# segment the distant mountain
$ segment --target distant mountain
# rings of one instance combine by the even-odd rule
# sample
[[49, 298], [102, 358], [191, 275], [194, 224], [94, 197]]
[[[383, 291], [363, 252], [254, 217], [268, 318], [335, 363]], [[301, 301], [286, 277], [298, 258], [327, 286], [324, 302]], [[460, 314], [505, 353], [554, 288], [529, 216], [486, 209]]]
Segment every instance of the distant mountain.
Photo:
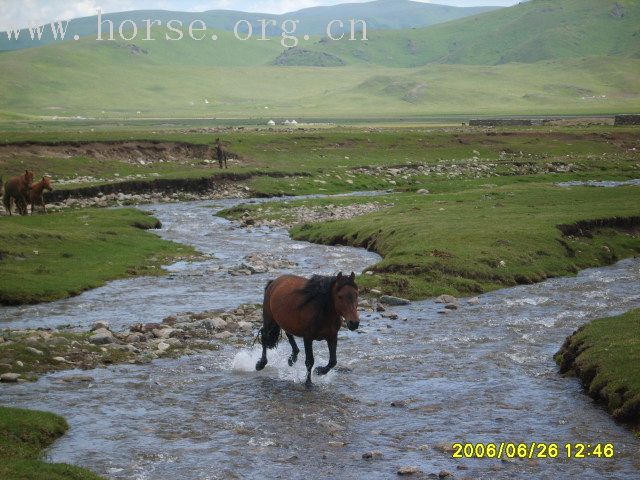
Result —
[[[98, 42], [90, 35], [74, 41], [0, 53], [0, 119], [24, 115], [50, 117], [136, 118], [151, 117], [233, 117], [274, 118], [448, 114], [536, 114], [638, 112], [640, 98], [640, 0], [533, 0], [523, 4], [425, 28], [370, 31], [368, 42], [330, 41], [316, 35], [293, 49], [284, 50], [279, 41], [238, 41], [230, 31], [210, 30], [205, 35], [218, 35], [218, 41], [132, 41]], [[154, 38], [162, 38], [167, 31], [164, 27], [153, 30]]]
[[640, 58], [640, 0], [531, 0], [514, 6], [425, 28], [394, 31], [377, 31], [370, 33], [368, 42], [319, 42], [314, 48], [341, 58], [348, 63], [365, 63], [388, 66], [412, 67], [435, 63], [492, 65], [516, 62], [529, 63], [552, 59], [582, 57], [592, 55], [610, 55]]
[[[101, 19], [113, 21], [117, 35], [118, 26], [125, 20], [131, 20], [142, 29], [146, 28], [145, 19], [160, 20], [163, 26], [170, 20], [181, 21], [185, 27], [195, 20], [203, 20], [209, 29], [231, 31], [239, 20], [246, 20], [252, 24], [255, 35], [260, 35], [262, 27], [260, 19], [275, 20], [276, 27], [269, 25], [267, 35], [280, 35], [282, 22], [289, 19], [300, 21], [297, 31], [298, 35], [325, 35], [328, 23], [334, 20], [341, 20], [348, 29], [350, 19], [365, 20], [369, 29], [397, 29], [423, 27], [462, 18], [480, 13], [494, 10], [501, 7], [471, 7], [465, 8], [402, 0], [379, 0], [365, 3], [343, 4], [333, 6], [309, 8], [281, 15], [276, 15], [226, 10], [214, 10], [196, 13], [150, 10], [130, 11], [103, 15]], [[7, 32], [0, 32], [0, 51], [15, 50], [45, 45], [55, 41], [50, 25], [43, 25], [41, 40], [32, 40], [28, 29], [21, 30], [18, 39], [9, 40]], [[72, 40], [75, 34], [81, 37], [97, 35], [97, 15], [72, 20], [65, 35], [65, 40]], [[333, 30], [338, 35], [342, 31], [336, 23]]]

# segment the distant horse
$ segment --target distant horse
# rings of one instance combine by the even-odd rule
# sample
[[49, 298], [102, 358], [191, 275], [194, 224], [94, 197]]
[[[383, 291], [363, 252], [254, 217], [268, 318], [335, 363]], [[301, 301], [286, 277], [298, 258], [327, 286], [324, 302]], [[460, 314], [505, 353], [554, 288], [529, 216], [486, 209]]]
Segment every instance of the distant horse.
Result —
[[219, 163], [220, 168], [222, 169], [223, 167], [223, 161], [224, 163], [224, 167], [228, 169], [227, 161], [228, 157], [228, 153], [223, 147], [219, 138], [217, 138], [215, 143], [216, 153], [216, 157]]
[[262, 346], [262, 356], [256, 365], [256, 370], [261, 370], [267, 365], [267, 349], [274, 349], [279, 341], [281, 329], [285, 331], [293, 352], [287, 361], [291, 367], [296, 362], [299, 351], [294, 336], [303, 338], [305, 351], [307, 374], [306, 384], [311, 385], [311, 372], [314, 364], [313, 341], [327, 340], [329, 351], [329, 363], [324, 367], [319, 367], [314, 371], [319, 375], [326, 375], [336, 364], [337, 335], [342, 323], [342, 318], [346, 320], [348, 329], [354, 331], [359, 327], [358, 300], [358, 287], [355, 282], [355, 273], [345, 277], [341, 272], [336, 276], [314, 276], [309, 279], [291, 275], [282, 276], [268, 283], [265, 289], [263, 307], [263, 326], [260, 331]]
[[14, 201], [19, 214], [24, 215], [28, 215], [28, 207], [27, 202], [29, 198], [30, 191], [34, 176], [33, 172], [26, 170], [24, 174], [20, 176], [11, 178], [6, 182], [4, 187], [3, 202], [5, 209], [9, 215], [12, 215], [12, 209], [11, 202]]
[[53, 190], [51, 179], [50, 177], [43, 176], [41, 181], [37, 183], [32, 185], [29, 195], [29, 199], [31, 206], [31, 214], [33, 214], [35, 209], [35, 204], [40, 205], [46, 214], [46, 206], [44, 201], [43, 194], [44, 190], [51, 191]]

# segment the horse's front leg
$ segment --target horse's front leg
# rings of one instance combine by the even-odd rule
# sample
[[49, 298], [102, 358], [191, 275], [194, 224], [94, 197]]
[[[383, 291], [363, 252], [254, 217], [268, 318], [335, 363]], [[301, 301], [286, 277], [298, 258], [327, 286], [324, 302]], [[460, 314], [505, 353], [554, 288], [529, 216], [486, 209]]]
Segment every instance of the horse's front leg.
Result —
[[324, 375], [328, 373], [332, 368], [334, 368], [337, 363], [337, 357], [336, 353], [337, 345], [337, 335], [327, 340], [329, 351], [329, 360], [328, 364], [324, 367], [317, 367], [315, 371], [317, 375]]
[[304, 338], [305, 358], [305, 365], [307, 369], [306, 383], [308, 387], [312, 384], [311, 379], [311, 374], [314, 363], [313, 348], [313, 340]]

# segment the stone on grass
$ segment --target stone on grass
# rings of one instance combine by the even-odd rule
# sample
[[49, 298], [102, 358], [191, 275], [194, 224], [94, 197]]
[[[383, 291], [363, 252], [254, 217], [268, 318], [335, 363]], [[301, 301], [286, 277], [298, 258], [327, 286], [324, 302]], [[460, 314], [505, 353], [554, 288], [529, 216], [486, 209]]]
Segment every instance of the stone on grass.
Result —
[[26, 350], [31, 353], [39, 356], [44, 355], [43, 351], [37, 349], [32, 347], [26, 347]]
[[89, 340], [90, 343], [96, 345], [105, 345], [110, 344], [114, 342], [114, 338], [112, 335], [100, 334], [95, 334], [90, 337]]
[[249, 322], [243, 321], [242, 321], [238, 323], [238, 327], [242, 330], [246, 332], [248, 332], [252, 330], [253, 328], [253, 324]]
[[109, 322], [105, 321], [99, 321], [95, 323], [94, 323], [91, 329], [92, 332], [101, 329], [110, 330], [110, 326]]
[[379, 298], [380, 302], [385, 304], [394, 306], [407, 305], [411, 303], [409, 300], [398, 297], [388, 295], [384, 295]]
[[204, 321], [203, 322], [203, 326], [210, 328], [210, 329], [221, 330], [227, 327], [227, 322], [221, 318], [217, 317], [213, 317], [215, 318], [208, 319]]
[[16, 373], [7, 373], [0, 375], [0, 381], [6, 383], [13, 383], [17, 382], [21, 375]]
[[100, 335], [113, 336], [112, 332], [109, 330], [105, 328], [102, 327], [92, 331], [93, 334], [96, 335]]
[[435, 301], [436, 303], [453, 304], [458, 302], [457, 298], [451, 295], [443, 294], [438, 297]]

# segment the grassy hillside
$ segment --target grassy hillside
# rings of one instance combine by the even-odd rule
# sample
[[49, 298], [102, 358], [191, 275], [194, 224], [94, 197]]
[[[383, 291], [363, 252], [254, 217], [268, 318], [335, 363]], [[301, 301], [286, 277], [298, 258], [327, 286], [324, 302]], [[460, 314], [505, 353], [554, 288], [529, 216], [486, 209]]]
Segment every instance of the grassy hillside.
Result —
[[[239, 42], [231, 39], [229, 33], [220, 32], [220, 42], [156, 42], [139, 51], [123, 43], [100, 43], [88, 40], [0, 54], [0, 112], [53, 117], [206, 117], [210, 118], [349, 117], [466, 114], [544, 114], [633, 112], [640, 109], [640, 59], [601, 57], [547, 61], [536, 64], [511, 64], [498, 66], [432, 65], [411, 69], [356, 64], [336, 67], [278, 66], [273, 64], [282, 50], [277, 42]], [[297, 62], [304, 64], [315, 57], [306, 53]]]
[[491, 65], [513, 62], [531, 63], [549, 59], [572, 58], [596, 55], [617, 55], [640, 58], [640, 0], [531, 0], [511, 7], [426, 28], [397, 31], [385, 31], [371, 32], [367, 43], [346, 41], [317, 44], [315, 48], [341, 57], [349, 63], [362, 62], [378, 65], [402, 67], [411, 67], [435, 63]]
[[[157, 10], [148, 10], [124, 12], [103, 15], [102, 20], [111, 20], [117, 26], [125, 20], [132, 20], [141, 28], [146, 28], [145, 19], [160, 20], [164, 26], [169, 20], [179, 20], [186, 26], [195, 20], [203, 20], [208, 28], [231, 31], [239, 20], [251, 22], [255, 31], [259, 32], [262, 28], [261, 19], [276, 20], [276, 26], [270, 26], [267, 32], [272, 35], [280, 35], [282, 21], [289, 19], [301, 21], [298, 28], [299, 34], [324, 35], [328, 24], [333, 20], [342, 20], [346, 25], [351, 18], [365, 20], [371, 29], [397, 29], [428, 26], [495, 9], [499, 7], [472, 7], [462, 8], [403, 0], [379, 0], [370, 2], [310, 8], [280, 15], [276, 15], [228, 10], [215, 10], [194, 13]], [[42, 40], [32, 41], [27, 29], [21, 31], [17, 40], [9, 40], [6, 32], [0, 32], [0, 51], [21, 49], [45, 45], [55, 41], [48, 25], [43, 30]], [[66, 36], [69, 41], [74, 35], [95, 37], [97, 33], [97, 15], [71, 20]], [[142, 32], [138, 41], [145, 36]], [[334, 31], [339, 32], [337, 25]]]
[[166, 30], [159, 28], [152, 31], [153, 42], [97, 42], [92, 38], [0, 54], [0, 109], [3, 119], [22, 114], [51, 117], [135, 118], [156, 117], [215, 118], [312, 118], [472, 114], [507, 115], [636, 113], [640, 108], [640, 0], [533, 0], [523, 4], [427, 28], [370, 32], [369, 42], [333, 42], [314, 37], [285, 52], [277, 39], [238, 41], [231, 32], [208, 30], [202, 42], [187, 38], [174, 42], [163, 41]]

